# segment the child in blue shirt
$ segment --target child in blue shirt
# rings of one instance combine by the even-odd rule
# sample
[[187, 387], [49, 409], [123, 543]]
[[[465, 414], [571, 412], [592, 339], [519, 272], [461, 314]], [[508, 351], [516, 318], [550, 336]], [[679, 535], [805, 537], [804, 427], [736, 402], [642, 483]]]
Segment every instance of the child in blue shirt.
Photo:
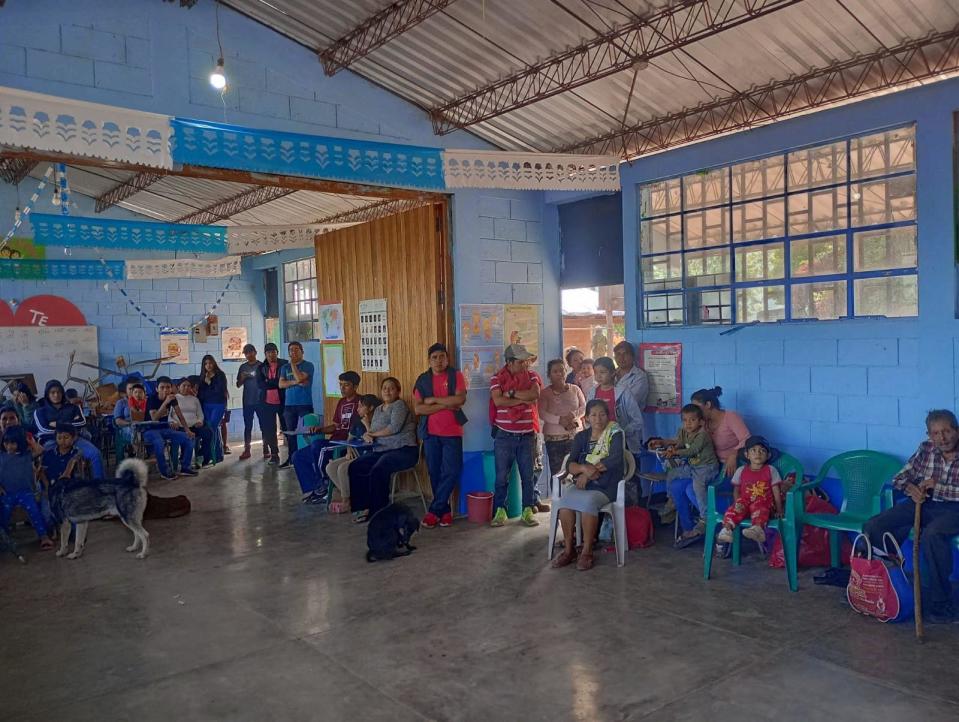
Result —
[[32, 525], [40, 538], [41, 549], [47, 550], [53, 548], [53, 542], [48, 533], [48, 529], [37, 503], [35, 492], [35, 475], [32, 456], [23, 427], [18, 426], [7, 429], [2, 438], [3, 453], [0, 453], [0, 527], [7, 529], [13, 509], [19, 506], [25, 509]]

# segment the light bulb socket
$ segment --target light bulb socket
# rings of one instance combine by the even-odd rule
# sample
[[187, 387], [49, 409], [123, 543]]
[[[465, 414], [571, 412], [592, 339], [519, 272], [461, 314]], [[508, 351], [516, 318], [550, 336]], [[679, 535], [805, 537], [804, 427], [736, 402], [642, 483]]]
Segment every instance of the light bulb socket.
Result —
[[210, 82], [213, 87], [218, 90], [223, 90], [226, 86], [226, 81], [224, 59], [219, 57], [216, 65], [210, 76]]

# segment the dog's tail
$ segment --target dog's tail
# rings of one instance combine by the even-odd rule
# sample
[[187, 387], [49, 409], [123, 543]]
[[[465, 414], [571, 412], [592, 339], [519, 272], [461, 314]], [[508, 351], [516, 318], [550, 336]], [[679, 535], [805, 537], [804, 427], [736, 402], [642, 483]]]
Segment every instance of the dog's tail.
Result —
[[116, 473], [116, 478], [127, 480], [142, 488], [146, 488], [148, 476], [148, 468], [145, 462], [137, 458], [129, 458], [122, 461], [117, 468]]

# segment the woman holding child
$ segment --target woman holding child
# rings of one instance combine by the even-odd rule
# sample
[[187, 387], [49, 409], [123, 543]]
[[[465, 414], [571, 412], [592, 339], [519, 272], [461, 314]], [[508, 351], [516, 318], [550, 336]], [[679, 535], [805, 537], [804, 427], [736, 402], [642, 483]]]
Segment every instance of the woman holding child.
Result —
[[593, 367], [596, 385], [586, 394], [587, 401], [598, 399], [606, 402], [610, 419], [618, 424], [625, 436], [626, 448], [635, 453], [640, 453], [643, 448], [644, 438], [644, 422], [641, 410], [634, 396], [621, 387], [617, 390], [614, 361], [608, 357], [601, 357], [594, 360]]
[[[583, 571], [591, 569], [594, 563], [593, 547], [598, 531], [600, 509], [616, 498], [618, 482], [624, 477], [625, 436], [621, 427], [610, 419], [609, 408], [604, 400], [594, 399], [586, 404], [586, 417], [590, 427], [578, 433], [573, 440], [568, 470], [574, 479], [574, 486], [565, 488], [558, 503], [559, 517], [564, 537], [564, 552], [553, 561], [552, 567], [559, 568], [577, 561], [577, 569]], [[577, 558], [575, 544], [575, 522], [577, 511], [582, 516], [583, 547]]]

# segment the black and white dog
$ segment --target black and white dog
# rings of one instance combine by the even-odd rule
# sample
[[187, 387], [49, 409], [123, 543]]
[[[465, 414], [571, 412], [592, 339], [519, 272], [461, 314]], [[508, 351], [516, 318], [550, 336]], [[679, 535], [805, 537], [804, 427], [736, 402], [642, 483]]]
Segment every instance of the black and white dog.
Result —
[[416, 548], [410, 544], [411, 537], [420, 529], [420, 521], [407, 506], [401, 503], [393, 503], [375, 513], [369, 520], [367, 534], [368, 551], [366, 555], [367, 561], [390, 560], [398, 556], [407, 556]]
[[129, 552], [139, 551], [137, 558], [142, 559], [147, 556], [149, 547], [149, 534], [141, 524], [148, 497], [146, 488], [148, 473], [147, 465], [141, 459], [131, 458], [121, 462], [116, 471], [116, 479], [70, 480], [59, 480], [51, 484], [49, 489], [51, 510], [55, 520], [60, 526], [60, 547], [56, 554], [59, 558], [67, 553], [71, 523], [76, 525], [74, 549], [66, 558], [77, 559], [82, 555], [89, 521], [98, 519], [108, 515], [116, 515], [134, 535], [134, 543], [125, 549]]

